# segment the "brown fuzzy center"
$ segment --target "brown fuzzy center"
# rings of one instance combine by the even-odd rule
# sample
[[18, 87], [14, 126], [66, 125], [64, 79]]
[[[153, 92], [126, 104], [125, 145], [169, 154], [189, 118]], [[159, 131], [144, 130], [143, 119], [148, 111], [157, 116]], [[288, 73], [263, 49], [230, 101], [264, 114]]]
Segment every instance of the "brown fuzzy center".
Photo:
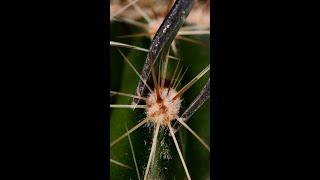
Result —
[[175, 89], [170, 89], [168, 92], [168, 88], [159, 88], [160, 95], [161, 96], [157, 98], [157, 96], [155, 92], [150, 94], [146, 102], [147, 107], [146, 110], [147, 117], [153, 122], [163, 124], [161, 125], [165, 125], [167, 124], [176, 118], [177, 118], [179, 113], [181, 102], [180, 98], [178, 98], [174, 100], [173, 99], [177, 93]]

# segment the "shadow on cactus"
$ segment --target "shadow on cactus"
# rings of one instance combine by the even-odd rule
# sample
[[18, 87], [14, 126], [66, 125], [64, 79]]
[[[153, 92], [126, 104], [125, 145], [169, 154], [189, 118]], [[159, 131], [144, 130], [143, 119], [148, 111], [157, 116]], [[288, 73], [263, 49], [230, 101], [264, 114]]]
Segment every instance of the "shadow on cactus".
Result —
[[[111, 104], [110, 125], [111, 129], [110, 144], [110, 163], [111, 179], [210, 179], [210, 125], [210, 104], [207, 100], [210, 96], [210, 54], [209, 45], [210, 25], [207, 26], [189, 22], [187, 18], [188, 14], [196, 16], [199, 11], [199, 7], [205, 8], [208, 12], [208, 6], [204, 6], [208, 1], [178, 0], [167, 4], [162, 2], [161, 7], [143, 3], [136, 1], [111, 1], [110, 58], [110, 71], [111, 83], [110, 98]], [[162, 15], [162, 20], [158, 24], [156, 33], [154, 32], [155, 24]]]

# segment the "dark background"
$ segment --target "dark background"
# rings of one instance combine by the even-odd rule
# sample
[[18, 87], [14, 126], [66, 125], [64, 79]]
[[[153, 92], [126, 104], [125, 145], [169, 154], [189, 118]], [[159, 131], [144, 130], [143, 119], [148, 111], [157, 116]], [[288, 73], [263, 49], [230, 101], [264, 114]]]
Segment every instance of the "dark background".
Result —
[[316, 67], [312, 63], [317, 57], [314, 50], [318, 46], [313, 43], [317, 37], [312, 33], [316, 32], [314, 21], [315, 12], [309, 3], [282, 1], [240, 1], [234, 2], [215, 1], [215, 12], [213, 16], [212, 23], [216, 33], [215, 46], [217, 52], [213, 58], [217, 59], [216, 72], [216, 82], [214, 91], [217, 101], [213, 115], [218, 120], [214, 122], [213, 142], [216, 149], [213, 159], [216, 163], [217, 179], [284, 179], [297, 178], [306, 179], [315, 178], [314, 170], [318, 167], [312, 163], [318, 161], [313, 152], [317, 152], [314, 138], [317, 131], [312, 126], [316, 117], [312, 112], [318, 107], [315, 92], [317, 92], [315, 82], [317, 82]]
[[[3, 160], [5, 167], [4, 171], [14, 180], [18, 176], [34, 179], [107, 179], [109, 167], [107, 148], [109, 141], [108, 134], [108, 31], [109, 1], [65, 1], [13, 2], [8, 13], [3, 16], [6, 20], [2, 26], [5, 31], [4, 36], [2, 89], [6, 90], [3, 98], [4, 108], [3, 128], [8, 131], [3, 136], [9, 144], [3, 144], [4, 155], [7, 161]], [[218, 179], [260, 179], [264, 178], [275, 179], [285, 179], [296, 177], [308, 180], [316, 166], [310, 165], [312, 161], [317, 162], [311, 153], [318, 141], [314, 140], [316, 130], [309, 129], [309, 120], [318, 121], [308, 112], [318, 107], [310, 102], [317, 102], [311, 93], [315, 90], [313, 86], [317, 84], [315, 72], [317, 66], [310, 65], [308, 60], [318, 61], [311, 53], [317, 47], [311, 42], [317, 42], [311, 32], [315, 30], [316, 21], [311, 20], [314, 11], [300, 3], [259, 1], [242, 1], [224, 2], [219, 0], [211, 2], [212, 22], [212, 44], [217, 53], [213, 55], [215, 66], [213, 89], [213, 115], [216, 120], [212, 124], [213, 149], [212, 156], [214, 172], [211, 177]]]

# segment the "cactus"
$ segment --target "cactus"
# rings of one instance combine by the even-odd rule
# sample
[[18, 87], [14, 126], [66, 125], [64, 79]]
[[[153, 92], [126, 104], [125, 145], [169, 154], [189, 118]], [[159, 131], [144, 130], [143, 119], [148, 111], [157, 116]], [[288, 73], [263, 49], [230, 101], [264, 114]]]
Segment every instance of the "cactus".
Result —
[[[111, 179], [210, 179], [210, 150], [209, 146], [210, 138], [210, 102], [208, 101], [210, 86], [209, 72], [210, 68], [209, 31], [210, 24], [206, 23], [206, 15], [201, 16], [196, 13], [207, 13], [208, 1], [195, 1], [194, 5], [192, 0], [179, 0], [175, 2], [157, 1], [147, 4], [148, 1], [116, 1], [112, 0], [110, 6], [111, 13], [110, 18], [110, 75], [111, 79], [110, 90], [110, 100], [111, 104], [110, 123], [111, 132], [110, 137], [110, 165]], [[165, 102], [171, 113], [158, 114], [153, 111], [158, 108], [157, 98]], [[183, 13], [188, 14], [188, 8], [192, 11], [184, 24], [185, 19], [169, 10], [180, 5], [182, 6]], [[165, 29], [167, 24], [160, 25], [170, 14], [175, 21], [172, 25], [177, 27]], [[171, 101], [174, 95], [176, 101]], [[199, 17], [204, 19], [195, 21]], [[160, 46], [156, 46], [156, 40]], [[171, 97], [168, 101], [165, 97]]]

